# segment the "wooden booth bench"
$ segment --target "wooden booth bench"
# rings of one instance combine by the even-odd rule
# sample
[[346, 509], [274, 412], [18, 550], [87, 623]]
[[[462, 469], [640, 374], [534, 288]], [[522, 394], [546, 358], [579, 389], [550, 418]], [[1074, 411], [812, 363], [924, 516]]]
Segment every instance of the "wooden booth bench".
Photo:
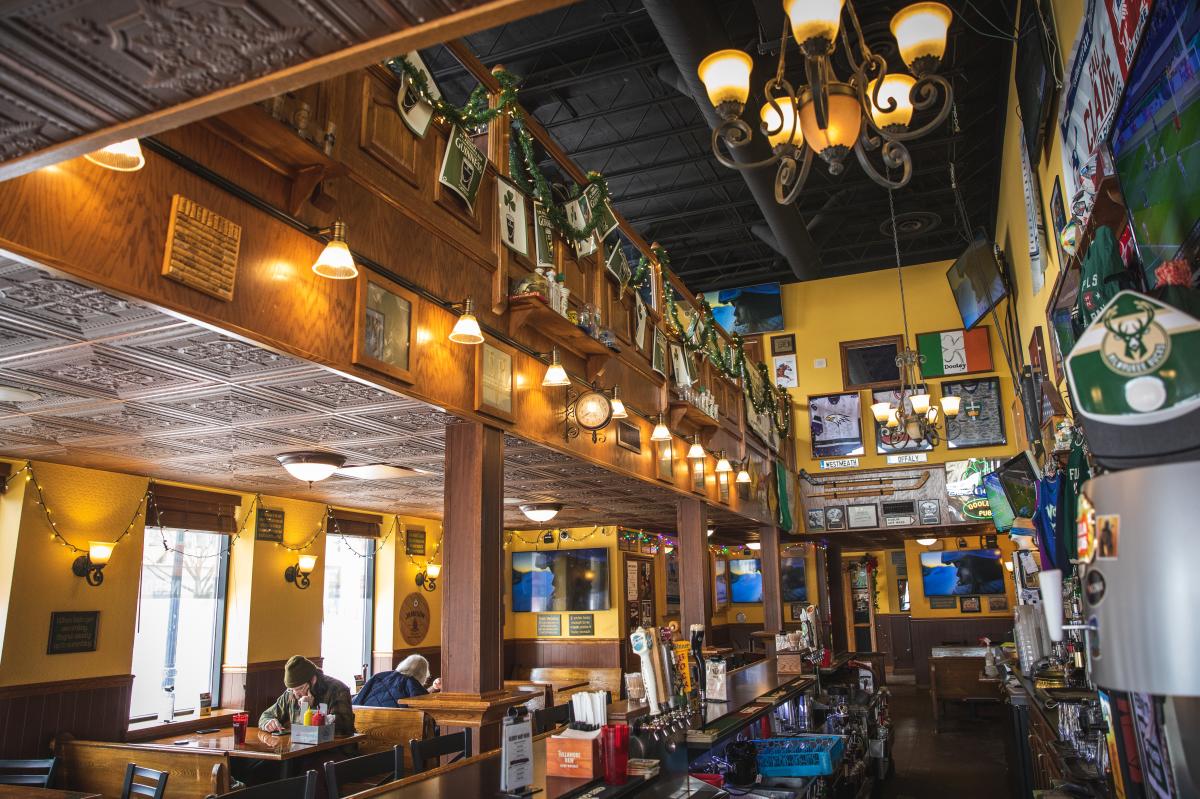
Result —
[[546, 683], [554, 686], [553, 705], [559, 705], [567, 702], [572, 694], [584, 691], [608, 691], [613, 701], [621, 698], [622, 674], [620, 667], [528, 667], [516, 666], [513, 672], [513, 679], [535, 683]]
[[195, 749], [182, 749], [178, 751], [160, 751], [133, 744], [74, 739], [69, 733], [62, 733], [53, 742], [54, 752], [59, 761], [58, 770], [61, 784], [71, 790], [113, 797], [121, 797], [127, 763], [135, 763], [140, 766], [170, 773], [165, 794], [165, 799], [203, 799], [211, 794], [221, 794], [230, 791], [230, 767], [228, 755], [223, 751], [207, 751]]
[[934, 718], [934, 732], [939, 732], [943, 703], [950, 700], [968, 703], [999, 703], [1001, 699], [999, 678], [984, 677], [985, 647], [956, 647], [934, 647], [929, 661], [930, 689]]
[[424, 739], [433, 735], [433, 723], [431, 717], [421, 710], [400, 707], [390, 708], [354, 706], [355, 730], [365, 737], [359, 742], [359, 755], [391, 750], [396, 744], [401, 746], [404, 754], [405, 772], [411, 774], [413, 767], [409, 745], [410, 739]]

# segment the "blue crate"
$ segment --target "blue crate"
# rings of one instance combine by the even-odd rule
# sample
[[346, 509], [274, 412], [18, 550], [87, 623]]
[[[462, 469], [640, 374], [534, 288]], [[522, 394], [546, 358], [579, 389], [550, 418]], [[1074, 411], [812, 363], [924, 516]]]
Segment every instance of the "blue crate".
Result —
[[831, 775], [840, 763], [845, 745], [843, 736], [825, 735], [803, 735], [794, 737], [753, 740], [757, 748], [757, 764], [760, 775], [776, 777], [803, 777]]

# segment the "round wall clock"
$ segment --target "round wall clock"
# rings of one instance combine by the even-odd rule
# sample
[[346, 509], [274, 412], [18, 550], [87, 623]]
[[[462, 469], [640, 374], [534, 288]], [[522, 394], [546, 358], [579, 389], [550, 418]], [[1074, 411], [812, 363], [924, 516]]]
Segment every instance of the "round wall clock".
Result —
[[575, 417], [580, 427], [590, 431], [598, 430], [604, 427], [610, 422], [612, 415], [612, 404], [607, 395], [598, 391], [590, 390], [580, 395], [575, 406]]

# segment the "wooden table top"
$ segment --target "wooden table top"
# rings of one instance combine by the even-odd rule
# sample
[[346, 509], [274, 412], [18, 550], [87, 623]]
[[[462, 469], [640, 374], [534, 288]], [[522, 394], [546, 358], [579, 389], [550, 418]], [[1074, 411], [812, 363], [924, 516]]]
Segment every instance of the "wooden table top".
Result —
[[101, 795], [93, 793], [23, 786], [0, 785], [0, 797], [6, 798], [10, 797], [28, 799], [102, 799]]
[[195, 749], [226, 752], [230, 757], [277, 761], [286, 760], [351, 744], [365, 737], [359, 733], [347, 736], [339, 736], [327, 742], [315, 744], [292, 743], [290, 735], [276, 735], [262, 731], [255, 727], [248, 727], [246, 734], [245, 744], [234, 744], [232, 728], [227, 728], [215, 733], [192, 733], [175, 736], [168, 736], [129, 745], [165, 751], [173, 751]]

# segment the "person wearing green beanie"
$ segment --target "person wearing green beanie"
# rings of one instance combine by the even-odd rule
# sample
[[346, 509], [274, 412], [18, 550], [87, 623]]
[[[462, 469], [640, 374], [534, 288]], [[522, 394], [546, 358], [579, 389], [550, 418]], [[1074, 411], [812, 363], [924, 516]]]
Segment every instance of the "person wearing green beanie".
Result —
[[285, 665], [283, 681], [286, 689], [273, 705], [261, 714], [258, 724], [259, 729], [268, 732], [277, 732], [302, 722], [300, 699], [307, 697], [312, 708], [317, 709], [322, 703], [327, 705], [328, 713], [335, 716], [335, 733], [340, 736], [354, 733], [354, 717], [349, 689], [343, 682], [324, 674], [310, 659], [297, 655], [290, 658]]

